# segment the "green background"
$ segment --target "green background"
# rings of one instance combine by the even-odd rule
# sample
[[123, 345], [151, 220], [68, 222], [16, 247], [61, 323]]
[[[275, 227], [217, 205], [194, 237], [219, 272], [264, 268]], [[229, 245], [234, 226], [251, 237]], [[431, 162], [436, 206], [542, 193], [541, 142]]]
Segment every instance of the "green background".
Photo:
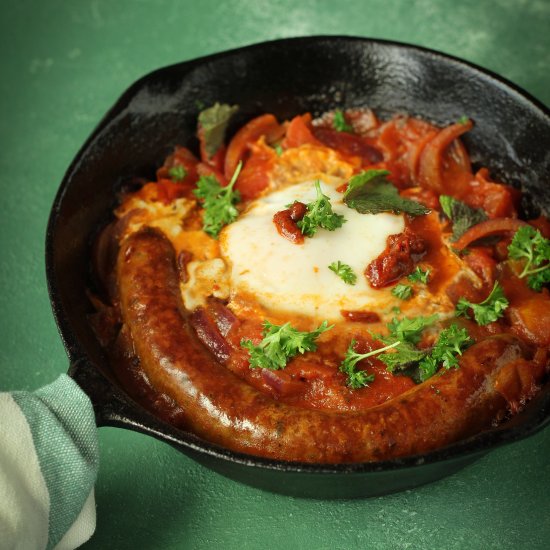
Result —
[[[507, 77], [545, 103], [550, 105], [550, 3], [546, 0], [391, 1], [235, 0], [194, 2], [170, 0], [2, 1], [0, 9], [0, 177], [2, 208], [0, 219], [0, 312], [0, 390], [34, 389], [53, 380], [69, 366], [50, 311], [44, 273], [44, 237], [49, 208], [67, 166], [96, 123], [127, 86], [140, 76], [160, 66], [267, 39], [314, 34], [346, 34], [393, 39], [434, 48], [472, 61]], [[166, 445], [136, 433], [106, 428], [100, 430], [101, 464], [96, 489], [98, 527], [86, 548], [355, 548], [474, 548], [485, 549], [548, 548], [550, 533], [550, 430], [496, 451], [456, 475], [429, 486], [386, 497], [354, 501], [316, 501], [272, 495], [227, 480], [208, 471]]]

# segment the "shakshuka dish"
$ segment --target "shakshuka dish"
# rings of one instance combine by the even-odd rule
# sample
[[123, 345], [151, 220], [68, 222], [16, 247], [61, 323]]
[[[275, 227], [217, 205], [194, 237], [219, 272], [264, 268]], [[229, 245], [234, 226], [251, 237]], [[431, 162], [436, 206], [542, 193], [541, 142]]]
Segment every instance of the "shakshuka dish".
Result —
[[176, 145], [152, 181], [143, 180], [123, 190], [112, 221], [95, 239], [93, 265], [97, 283], [90, 296], [96, 310], [91, 322], [110, 359], [114, 375], [130, 396], [161, 419], [230, 450], [281, 460], [320, 463], [370, 462], [426, 453], [508, 421], [540, 388], [550, 371], [550, 221], [542, 215], [532, 219], [520, 219], [521, 190], [494, 179], [486, 167], [473, 170], [468, 153], [460, 139], [476, 123], [465, 116], [444, 128], [402, 113], [383, 121], [367, 108], [329, 111], [316, 119], [304, 112], [285, 122], [268, 113], [250, 120], [228, 139], [227, 128], [239, 107], [217, 103], [197, 115], [198, 151]]

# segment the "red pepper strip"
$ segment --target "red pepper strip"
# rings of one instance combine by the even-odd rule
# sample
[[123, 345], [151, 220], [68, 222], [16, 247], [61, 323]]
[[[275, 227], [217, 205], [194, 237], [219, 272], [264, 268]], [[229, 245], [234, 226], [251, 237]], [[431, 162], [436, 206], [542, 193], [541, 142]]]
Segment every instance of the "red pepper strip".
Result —
[[459, 250], [461, 250], [468, 246], [469, 244], [482, 238], [503, 233], [516, 232], [521, 226], [528, 225], [524, 221], [512, 218], [497, 218], [484, 221], [470, 228], [454, 243], [454, 247]]

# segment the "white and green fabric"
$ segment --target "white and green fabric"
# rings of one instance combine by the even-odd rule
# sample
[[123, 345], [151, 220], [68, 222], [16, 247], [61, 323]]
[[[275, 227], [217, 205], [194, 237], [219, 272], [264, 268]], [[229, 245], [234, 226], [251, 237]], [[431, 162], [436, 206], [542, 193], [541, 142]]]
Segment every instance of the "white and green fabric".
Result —
[[97, 430], [92, 406], [88, 398], [70, 377], [63, 375], [53, 383], [34, 392], [0, 393], [0, 546], [3, 550], [12, 549], [22, 550], [47, 549], [66, 550], [76, 548], [89, 539], [95, 529], [96, 517], [93, 489], [98, 469], [98, 453]]

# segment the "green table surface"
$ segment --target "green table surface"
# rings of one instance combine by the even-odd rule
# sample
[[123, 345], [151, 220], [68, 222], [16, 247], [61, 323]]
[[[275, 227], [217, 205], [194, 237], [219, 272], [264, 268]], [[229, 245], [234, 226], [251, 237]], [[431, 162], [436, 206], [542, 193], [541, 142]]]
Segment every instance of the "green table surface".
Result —
[[[546, 104], [550, 104], [550, 2], [546, 0], [380, 0], [320, 1], [213, 0], [191, 1], [163, 0], [2, 1], [0, 9], [0, 167], [2, 211], [0, 218], [1, 261], [0, 266], [0, 390], [34, 389], [53, 380], [69, 366], [49, 306], [44, 271], [44, 236], [50, 205], [67, 166], [96, 123], [127, 86], [145, 73], [162, 66], [235, 47], [274, 38], [318, 34], [344, 34], [392, 39], [434, 48], [472, 61], [507, 77]], [[104, 428], [99, 431], [101, 462], [96, 488], [98, 522], [96, 532], [85, 548], [277, 548], [506, 549], [550, 547], [550, 430], [497, 450], [457, 474], [436, 483], [399, 494], [367, 500], [343, 501], [308, 500], [269, 494], [222, 478], [154, 439], [124, 430]]]

